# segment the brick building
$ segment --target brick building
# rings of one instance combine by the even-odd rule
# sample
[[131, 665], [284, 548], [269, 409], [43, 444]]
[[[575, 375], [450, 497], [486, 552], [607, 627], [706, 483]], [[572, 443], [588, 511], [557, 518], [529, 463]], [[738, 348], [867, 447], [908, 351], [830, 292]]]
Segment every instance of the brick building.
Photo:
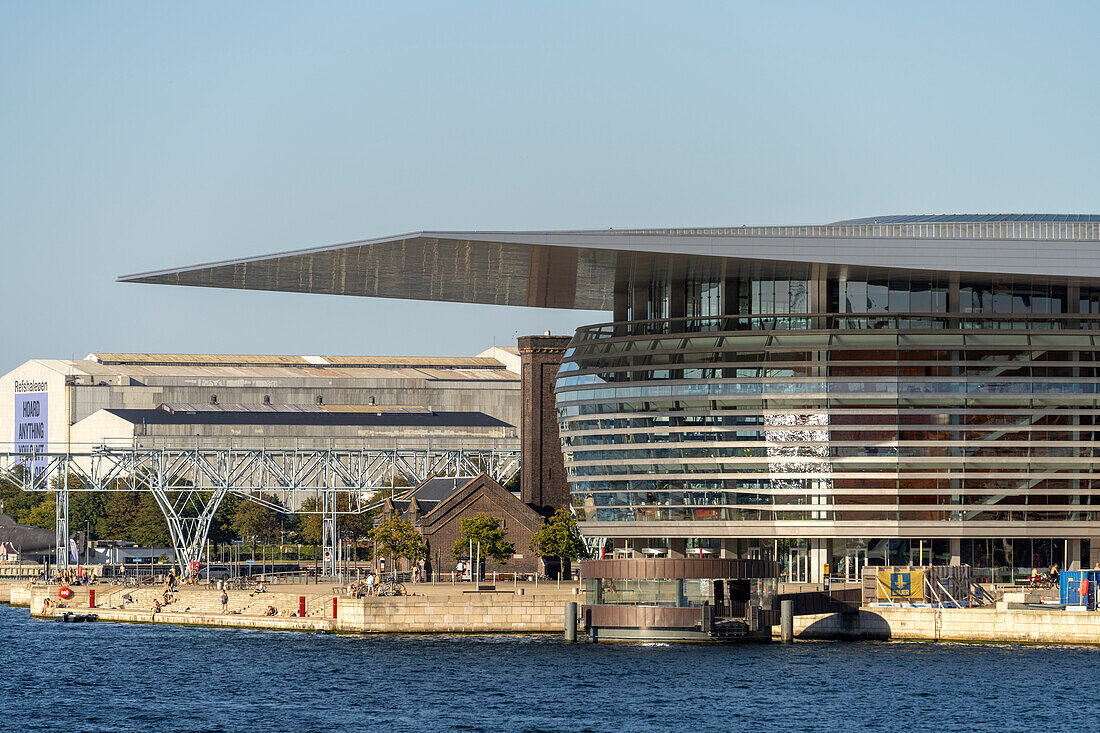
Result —
[[514, 543], [516, 554], [504, 564], [489, 560], [485, 564], [486, 571], [533, 573], [540, 571], [539, 558], [529, 550], [530, 540], [543, 524], [543, 518], [529, 506], [486, 474], [474, 477], [448, 478], [432, 478], [397, 499], [387, 499], [382, 512], [383, 520], [399, 514], [409, 520], [423, 535], [428, 544], [429, 558], [425, 564], [429, 578], [433, 572], [448, 577], [457, 564], [452, 549], [461, 534], [461, 520], [483, 514], [502, 519], [506, 541]]

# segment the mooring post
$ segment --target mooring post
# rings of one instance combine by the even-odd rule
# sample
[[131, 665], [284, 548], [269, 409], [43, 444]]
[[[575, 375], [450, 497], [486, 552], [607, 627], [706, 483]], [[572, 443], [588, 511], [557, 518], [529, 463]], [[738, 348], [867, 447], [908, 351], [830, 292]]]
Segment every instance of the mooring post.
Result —
[[577, 634], [577, 622], [578, 604], [575, 602], [569, 602], [565, 604], [564, 617], [564, 627], [565, 638], [567, 642], [576, 642]]
[[782, 643], [788, 643], [793, 642], [793, 600], [782, 600], [780, 604], [781, 621], [780, 639]]

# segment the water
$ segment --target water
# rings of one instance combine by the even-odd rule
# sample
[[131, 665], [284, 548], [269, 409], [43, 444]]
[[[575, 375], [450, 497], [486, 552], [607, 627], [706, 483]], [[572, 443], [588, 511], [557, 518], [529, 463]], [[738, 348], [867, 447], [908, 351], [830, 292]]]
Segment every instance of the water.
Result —
[[568, 644], [548, 636], [349, 636], [109, 624], [67, 624], [30, 620], [26, 610], [0, 606], [0, 731], [296, 731], [458, 731], [839, 730], [1096, 730], [1094, 693], [1100, 649], [1077, 647], [896, 643], [798, 643], [794, 645]]

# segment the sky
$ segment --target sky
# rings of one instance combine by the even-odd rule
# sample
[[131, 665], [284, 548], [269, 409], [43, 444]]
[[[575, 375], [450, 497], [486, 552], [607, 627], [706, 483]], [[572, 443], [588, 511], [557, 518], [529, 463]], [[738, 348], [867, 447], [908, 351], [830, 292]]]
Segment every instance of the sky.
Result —
[[119, 275], [422, 230], [619, 228], [801, 224], [897, 213], [1100, 213], [1100, 42], [1100, 3], [438, 2], [37, 3], [0, 0], [0, 279], [5, 337], [0, 342], [0, 375], [31, 358], [80, 358], [91, 352], [265, 353], [373, 355], [472, 355], [531, 333], [570, 333], [579, 325], [611, 320], [607, 313], [122, 284]]

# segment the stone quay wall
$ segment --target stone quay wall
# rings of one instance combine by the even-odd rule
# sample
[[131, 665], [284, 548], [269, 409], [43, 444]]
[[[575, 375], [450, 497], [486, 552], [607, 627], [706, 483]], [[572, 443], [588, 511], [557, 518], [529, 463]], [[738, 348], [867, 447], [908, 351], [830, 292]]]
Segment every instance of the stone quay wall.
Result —
[[441, 599], [422, 597], [399, 598], [339, 599], [337, 625], [340, 630], [363, 632], [407, 633], [562, 633], [564, 629], [564, 607], [568, 600], [577, 601], [576, 597], [568, 599], [527, 596], [471, 593], [464, 596]]
[[1100, 612], [1018, 609], [989, 607], [961, 609], [863, 607], [856, 613], [795, 617], [795, 635], [804, 639], [851, 639], [936, 640], [970, 642], [1045, 643], [1056, 644], [1100, 644]]
[[[376, 597], [356, 599], [328, 594], [307, 596], [307, 616], [303, 618], [288, 616], [262, 616], [262, 610], [269, 604], [281, 610], [296, 610], [298, 596], [286, 593], [252, 594], [240, 591], [230, 592], [229, 614], [220, 614], [219, 591], [186, 589], [178, 595], [180, 600], [153, 616], [151, 612], [152, 599], [160, 592], [154, 588], [122, 589], [97, 586], [97, 608], [90, 609], [87, 587], [73, 587], [74, 596], [62, 602], [65, 607], [42, 614], [44, 598], [57, 599], [57, 586], [19, 584], [0, 584], [0, 599], [15, 605], [27, 606], [35, 617], [50, 618], [60, 612], [95, 613], [101, 621], [168, 623], [172, 624], [359, 633], [563, 633], [565, 603], [583, 600], [567, 589], [529, 593], [491, 592], [473, 593], [454, 592], [398, 597]], [[129, 593], [136, 601], [119, 608], [116, 604], [122, 593]], [[336, 619], [332, 614], [333, 599], [336, 603]]]

